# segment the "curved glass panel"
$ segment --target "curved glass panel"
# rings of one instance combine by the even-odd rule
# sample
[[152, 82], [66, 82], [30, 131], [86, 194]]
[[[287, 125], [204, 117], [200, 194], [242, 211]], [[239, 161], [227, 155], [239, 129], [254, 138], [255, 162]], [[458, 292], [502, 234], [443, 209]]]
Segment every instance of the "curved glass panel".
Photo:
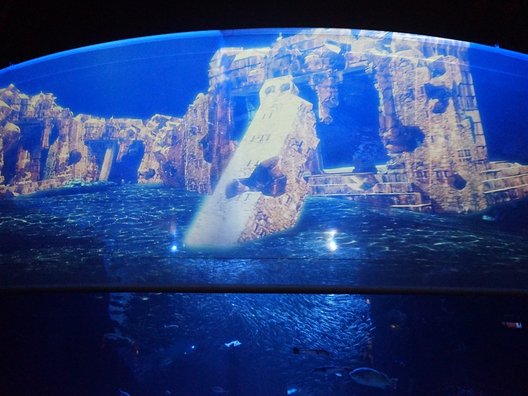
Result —
[[521, 264], [528, 261], [527, 217], [528, 171], [527, 97], [528, 88], [528, 56], [458, 41], [405, 34], [342, 29], [270, 29], [179, 34], [104, 44], [41, 58], [0, 71], [0, 258], [3, 287], [139, 285], [144, 287], [209, 285], [242, 287], [294, 286], [376, 288], [457, 288], [461, 290], [525, 290], [528, 274]]

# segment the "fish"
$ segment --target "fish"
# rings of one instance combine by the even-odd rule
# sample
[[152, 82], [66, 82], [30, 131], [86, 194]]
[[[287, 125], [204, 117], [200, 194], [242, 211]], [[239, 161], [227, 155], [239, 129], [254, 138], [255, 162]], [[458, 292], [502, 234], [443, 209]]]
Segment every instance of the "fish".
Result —
[[117, 333], [107, 333], [103, 335], [103, 343], [105, 344], [106, 342], [114, 344], [118, 346], [129, 346], [134, 344], [134, 341], [130, 338]]
[[220, 386], [213, 386], [212, 388], [211, 386], [211, 391], [216, 394], [227, 394], [231, 392], [227, 390]]
[[501, 326], [503, 326], [510, 329], [522, 329], [523, 327], [523, 326], [522, 322], [504, 321], [500, 323], [503, 325]]
[[348, 374], [356, 383], [363, 385], [382, 389], [387, 390], [392, 389], [396, 389], [398, 378], [390, 378], [385, 374], [374, 369], [366, 367], [361, 367], [355, 369]]
[[331, 354], [327, 350], [323, 349], [307, 349], [303, 348], [293, 347], [292, 351], [294, 355], [295, 354], [307, 354], [317, 356], [324, 356], [329, 357]]
[[119, 396], [130, 396], [130, 394], [129, 393], [124, 391], [120, 389], [118, 390], [119, 392]]
[[237, 347], [241, 345], [242, 344], [239, 340], [235, 340], [230, 342], [224, 343], [225, 347], [229, 348], [232, 347]]

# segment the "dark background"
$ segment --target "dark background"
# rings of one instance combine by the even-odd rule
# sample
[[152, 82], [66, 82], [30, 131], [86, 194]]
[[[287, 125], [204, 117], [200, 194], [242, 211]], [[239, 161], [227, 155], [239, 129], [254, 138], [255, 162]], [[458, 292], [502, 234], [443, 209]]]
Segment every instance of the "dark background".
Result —
[[0, 4], [0, 39], [2, 43], [0, 54], [0, 68], [37, 57], [82, 46], [128, 38], [193, 30], [226, 29], [260, 27], [343, 27], [416, 33], [476, 42], [528, 53], [528, 35], [526, 27], [528, 16], [528, 0], [473, 0], [456, 2], [432, 0], [419, 2], [411, 1], [345, 1], [295, 2], [270, 0], [206, 2], [202, 0], [162, 1], [152, 0], [138, 2], [110, 1], [59, 1], [3, 0]]

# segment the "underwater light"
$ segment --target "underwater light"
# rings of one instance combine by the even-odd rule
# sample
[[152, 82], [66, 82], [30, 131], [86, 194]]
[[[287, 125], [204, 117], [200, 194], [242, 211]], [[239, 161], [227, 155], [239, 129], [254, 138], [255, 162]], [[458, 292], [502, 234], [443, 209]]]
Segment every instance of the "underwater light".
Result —
[[173, 253], [178, 251], [178, 248], [176, 244], [173, 244], [170, 248], [171, 252], [173, 252]]
[[338, 246], [334, 238], [337, 233], [337, 230], [333, 229], [330, 230], [325, 232], [325, 233], [327, 237], [326, 242], [326, 246], [329, 251], [333, 252], [337, 250]]
[[332, 252], [336, 251], [338, 247], [336, 241], [332, 239], [331, 239], [327, 241], [326, 246], [328, 250]]

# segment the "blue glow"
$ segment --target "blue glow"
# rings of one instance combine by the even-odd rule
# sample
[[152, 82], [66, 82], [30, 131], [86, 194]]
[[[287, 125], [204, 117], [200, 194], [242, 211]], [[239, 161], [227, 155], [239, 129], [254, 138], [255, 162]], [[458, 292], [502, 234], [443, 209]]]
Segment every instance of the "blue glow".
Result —
[[48, 61], [53, 60], [72, 55], [80, 54], [95, 51], [99, 51], [109, 49], [113, 49], [137, 44], [162, 42], [170, 40], [184, 40], [194, 38], [215, 37], [222, 38], [222, 31], [216, 30], [208, 30], [204, 31], [199, 31], [185, 32], [166, 34], [141, 37], [114, 41], [96, 44], [59, 52], [33, 59], [14, 65], [12, 65], [0, 71], [10, 71]]
[[178, 251], [178, 248], [176, 244], [173, 244], [170, 249], [173, 253]]

